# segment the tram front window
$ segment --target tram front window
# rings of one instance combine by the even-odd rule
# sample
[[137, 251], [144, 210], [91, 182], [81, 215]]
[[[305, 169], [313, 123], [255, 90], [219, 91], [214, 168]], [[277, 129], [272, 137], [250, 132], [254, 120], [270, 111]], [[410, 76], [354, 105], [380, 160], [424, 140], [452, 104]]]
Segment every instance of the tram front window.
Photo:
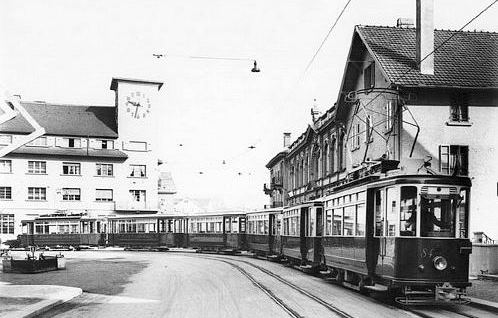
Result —
[[457, 200], [456, 198], [442, 197], [429, 197], [421, 196], [421, 237], [455, 237], [455, 220]]

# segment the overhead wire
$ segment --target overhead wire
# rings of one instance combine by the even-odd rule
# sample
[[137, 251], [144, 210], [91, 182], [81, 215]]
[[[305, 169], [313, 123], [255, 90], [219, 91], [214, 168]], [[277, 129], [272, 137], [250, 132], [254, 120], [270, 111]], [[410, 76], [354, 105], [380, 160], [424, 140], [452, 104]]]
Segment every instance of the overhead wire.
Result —
[[[464, 29], [498, 2], [498, 0], [495, 0], [492, 2], [478, 13], [478, 14], [473, 17], [457, 30], [450, 36], [443, 41], [424, 57], [419, 61], [416, 62], [416, 66], [419, 67], [421, 63], [447, 43]], [[418, 68], [408, 67], [407, 66], [406, 70], [397, 77], [390, 81], [388, 86], [381, 88], [377, 88], [381, 90], [384, 89], [390, 89], [391, 85], [400, 80], [410, 73]], [[379, 97], [384, 93], [379, 91], [369, 102], [361, 106], [368, 110], [372, 110], [367, 107], [371, 104]], [[346, 141], [345, 146], [348, 146]], [[347, 141], [349, 140], [351, 138], [348, 138]], [[349, 132], [346, 134], [349, 135]], [[352, 136], [352, 138], [356, 136]]]

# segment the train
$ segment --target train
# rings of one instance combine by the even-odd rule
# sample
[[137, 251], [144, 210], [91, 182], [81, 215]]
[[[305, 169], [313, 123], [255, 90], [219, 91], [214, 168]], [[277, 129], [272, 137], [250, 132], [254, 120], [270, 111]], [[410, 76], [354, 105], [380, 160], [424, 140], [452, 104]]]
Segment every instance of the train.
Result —
[[[22, 245], [52, 245], [55, 240], [47, 241], [51, 235], [56, 235], [60, 245], [64, 245], [64, 236], [70, 238], [73, 245], [92, 242], [96, 245], [116, 245], [131, 248], [189, 247], [204, 251], [235, 253], [242, 250], [251, 251], [256, 255], [266, 257], [270, 260], [285, 262], [307, 272], [322, 276], [362, 292], [386, 292], [399, 303], [407, 305], [441, 302], [463, 303], [467, 301], [465, 290], [471, 285], [469, 281], [469, 255], [473, 249], [468, 236], [471, 180], [466, 177], [430, 175], [383, 174], [366, 176], [338, 184], [324, 196], [296, 205], [250, 212], [215, 213], [206, 215], [163, 215], [157, 214], [112, 216], [104, 223], [81, 216], [74, 217], [79, 223], [80, 229], [93, 229], [94, 233], [73, 233], [59, 234], [33, 233], [33, 229], [48, 230], [49, 216], [23, 222], [32, 232], [21, 235]], [[65, 216], [52, 216], [51, 220], [61, 223]]]

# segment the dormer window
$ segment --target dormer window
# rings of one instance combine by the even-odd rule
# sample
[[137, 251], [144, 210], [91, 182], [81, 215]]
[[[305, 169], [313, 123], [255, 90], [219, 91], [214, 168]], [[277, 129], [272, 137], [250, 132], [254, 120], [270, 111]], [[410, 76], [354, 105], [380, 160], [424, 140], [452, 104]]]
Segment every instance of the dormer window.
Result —
[[111, 140], [100, 140], [101, 149], [112, 149], [114, 148], [113, 143], [113, 141]]
[[81, 142], [80, 138], [63, 138], [63, 147], [72, 148], [81, 148]]
[[363, 73], [364, 77], [364, 89], [369, 89], [374, 88], [375, 84], [375, 64], [372, 62], [369, 66], [365, 68]]

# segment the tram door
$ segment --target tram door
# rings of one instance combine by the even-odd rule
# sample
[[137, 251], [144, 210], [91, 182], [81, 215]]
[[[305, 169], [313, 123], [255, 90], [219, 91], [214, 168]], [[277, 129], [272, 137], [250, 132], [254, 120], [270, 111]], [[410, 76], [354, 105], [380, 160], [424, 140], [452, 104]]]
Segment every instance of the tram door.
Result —
[[302, 207], [300, 213], [300, 247], [301, 257], [302, 261], [307, 259], [307, 254], [308, 250], [307, 245], [307, 236], [309, 236], [309, 226], [310, 222], [309, 218], [310, 214], [309, 207]]
[[373, 195], [374, 240], [373, 249], [376, 253], [372, 253], [371, 257], [375, 257], [377, 253], [377, 261], [375, 264], [375, 272], [379, 275], [392, 275], [394, 271], [395, 238], [398, 231], [398, 212], [399, 208], [398, 195], [398, 189], [394, 187], [387, 188], [375, 189]]

